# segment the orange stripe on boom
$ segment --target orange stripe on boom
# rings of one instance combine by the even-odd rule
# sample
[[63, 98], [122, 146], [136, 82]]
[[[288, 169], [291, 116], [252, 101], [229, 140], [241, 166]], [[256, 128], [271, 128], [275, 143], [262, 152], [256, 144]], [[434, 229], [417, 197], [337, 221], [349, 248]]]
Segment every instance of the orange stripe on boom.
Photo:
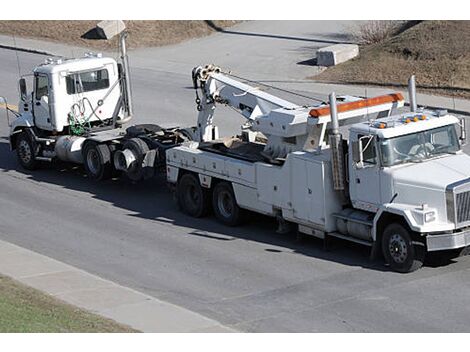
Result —
[[[405, 100], [401, 93], [392, 93], [394, 94], [389, 94], [372, 98], [365, 99], [357, 101], [337, 104], [337, 109], [338, 113], [359, 109], [375, 106], [388, 103], [392, 103]], [[310, 110], [309, 115], [312, 117], [317, 117], [330, 115], [330, 106], [321, 107]]]

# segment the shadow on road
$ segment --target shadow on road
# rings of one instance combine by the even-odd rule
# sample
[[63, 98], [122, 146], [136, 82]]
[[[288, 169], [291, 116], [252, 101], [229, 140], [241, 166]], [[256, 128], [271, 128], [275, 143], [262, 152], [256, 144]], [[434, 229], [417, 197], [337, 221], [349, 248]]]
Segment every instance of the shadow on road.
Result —
[[[173, 198], [172, 193], [168, 190], [164, 177], [156, 177], [150, 180], [133, 184], [125, 179], [116, 179], [100, 182], [89, 180], [81, 167], [61, 164], [46, 165], [41, 169], [34, 171], [22, 170], [18, 164], [14, 153], [10, 151], [7, 143], [0, 142], [0, 175], [11, 172], [16, 172], [26, 175], [27, 179], [36, 182], [58, 185], [64, 188], [90, 194], [95, 198], [130, 212], [129, 216], [133, 216], [157, 222], [168, 223], [196, 230], [188, 231], [187, 236], [196, 236], [212, 241], [228, 242], [239, 239], [266, 244], [265, 251], [279, 256], [284, 252], [292, 252], [307, 256], [339, 263], [350, 266], [361, 267], [381, 271], [388, 271], [381, 259], [370, 261], [369, 256], [369, 248], [337, 239], [328, 240], [328, 249], [324, 249], [324, 242], [315, 238], [305, 237], [302, 241], [298, 241], [295, 234], [279, 234], [275, 232], [276, 222], [272, 218], [254, 214], [247, 223], [239, 227], [227, 227], [218, 223], [211, 216], [200, 219], [194, 219], [179, 212]], [[274, 246], [279, 248], [270, 248]]]
[[[287, 40], [296, 41], [311, 42], [329, 44], [349, 44], [354, 43], [343, 39], [334, 40], [336, 39], [311, 38], [307, 37], [287, 36], [281, 35], [261, 33], [257, 33], [237, 31], [226, 29], [216, 25], [213, 21], [209, 20], [205, 20], [206, 24], [213, 29], [218, 32], [226, 34], [235, 35], [266, 38]], [[339, 34], [334, 34], [340, 38], [345, 38], [348, 36]]]

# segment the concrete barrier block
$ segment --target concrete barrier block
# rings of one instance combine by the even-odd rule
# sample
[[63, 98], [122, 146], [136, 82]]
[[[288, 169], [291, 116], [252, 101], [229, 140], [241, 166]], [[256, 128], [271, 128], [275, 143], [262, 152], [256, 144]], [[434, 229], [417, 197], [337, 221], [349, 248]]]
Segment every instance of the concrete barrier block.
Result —
[[114, 37], [116, 35], [122, 32], [126, 27], [123, 21], [121, 20], [105, 20], [100, 22], [99, 22], [96, 27], [97, 32], [100, 37], [104, 39], [110, 39]]
[[358, 56], [359, 52], [359, 46], [355, 44], [338, 44], [323, 48], [322, 48], [317, 51], [317, 66], [334, 66], [338, 64], [346, 61]]

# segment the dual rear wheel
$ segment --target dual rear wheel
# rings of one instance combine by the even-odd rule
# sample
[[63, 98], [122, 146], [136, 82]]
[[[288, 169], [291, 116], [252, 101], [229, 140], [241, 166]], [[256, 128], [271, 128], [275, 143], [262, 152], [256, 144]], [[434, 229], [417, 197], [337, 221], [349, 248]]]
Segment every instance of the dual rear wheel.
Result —
[[211, 205], [217, 219], [222, 223], [229, 226], [236, 226], [242, 221], [242, 210], [238, 205], [233, 190], [232, 186], [229, 182], [221, 181], [216, 183], [212, 190], [206, 189], [201, 186], [198, 176], [191, 173], [185, 173], [179, 180], [177, 186], [177, 198], [178, 204], [182, 211], [188, 215], [195, 217], [202, 217], [208, 214]]

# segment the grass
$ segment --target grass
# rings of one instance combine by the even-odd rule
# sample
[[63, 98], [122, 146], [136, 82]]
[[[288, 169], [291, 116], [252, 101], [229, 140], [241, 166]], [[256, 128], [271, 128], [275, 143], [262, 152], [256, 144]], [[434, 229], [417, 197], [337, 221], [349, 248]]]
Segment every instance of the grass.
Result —
[[337, 66], [329, 68], [318, 75], [310, 78], [315, 80], [341, 83], [366, 85], [405, 86], [409, 77], [414, 73], [416, 76], [418, 91], [453, 96], [470, 99], [470, 21], [418, 21], [416, 24], [379, 43], [362, 46], [360, 50], [360, 56]]
[[[82, 20], [78, 21], [52, 20], [43, 21], [25, 20], [17, 20], [13, 21], [0, 21], [0, 34], [59, 42], [68, 44], [93, 48], [103, 50], [116, 50], [118, 43], [118, 36], [108, 40], [87, 39], [94, 28], [99, 21], [97, 20]], [[220, 20], [209, 21], [195, 20], [190, 20], [186, 21], [178, 20], [156, 20], [148, 21], [130, 20], [124, 21], [129, 32], [127, 43], [130, 48], [145, 47], [153, 47], [177, 43], [194, 38], [206, 36], [213, 33], [219, 29], [231, 26], [240, 21]]]
[[123, 333], [136, 331], [126, 326], [121, 325], [111, 320], [101, 317], [58, 300], [37, 290], [21, 284], [7, 277], [0, 275], [0, 333], [57, 333], [62, 332], [66, 333], [79, 332], [100, 332], [104, 333], [115, 332], [119, 332]]

